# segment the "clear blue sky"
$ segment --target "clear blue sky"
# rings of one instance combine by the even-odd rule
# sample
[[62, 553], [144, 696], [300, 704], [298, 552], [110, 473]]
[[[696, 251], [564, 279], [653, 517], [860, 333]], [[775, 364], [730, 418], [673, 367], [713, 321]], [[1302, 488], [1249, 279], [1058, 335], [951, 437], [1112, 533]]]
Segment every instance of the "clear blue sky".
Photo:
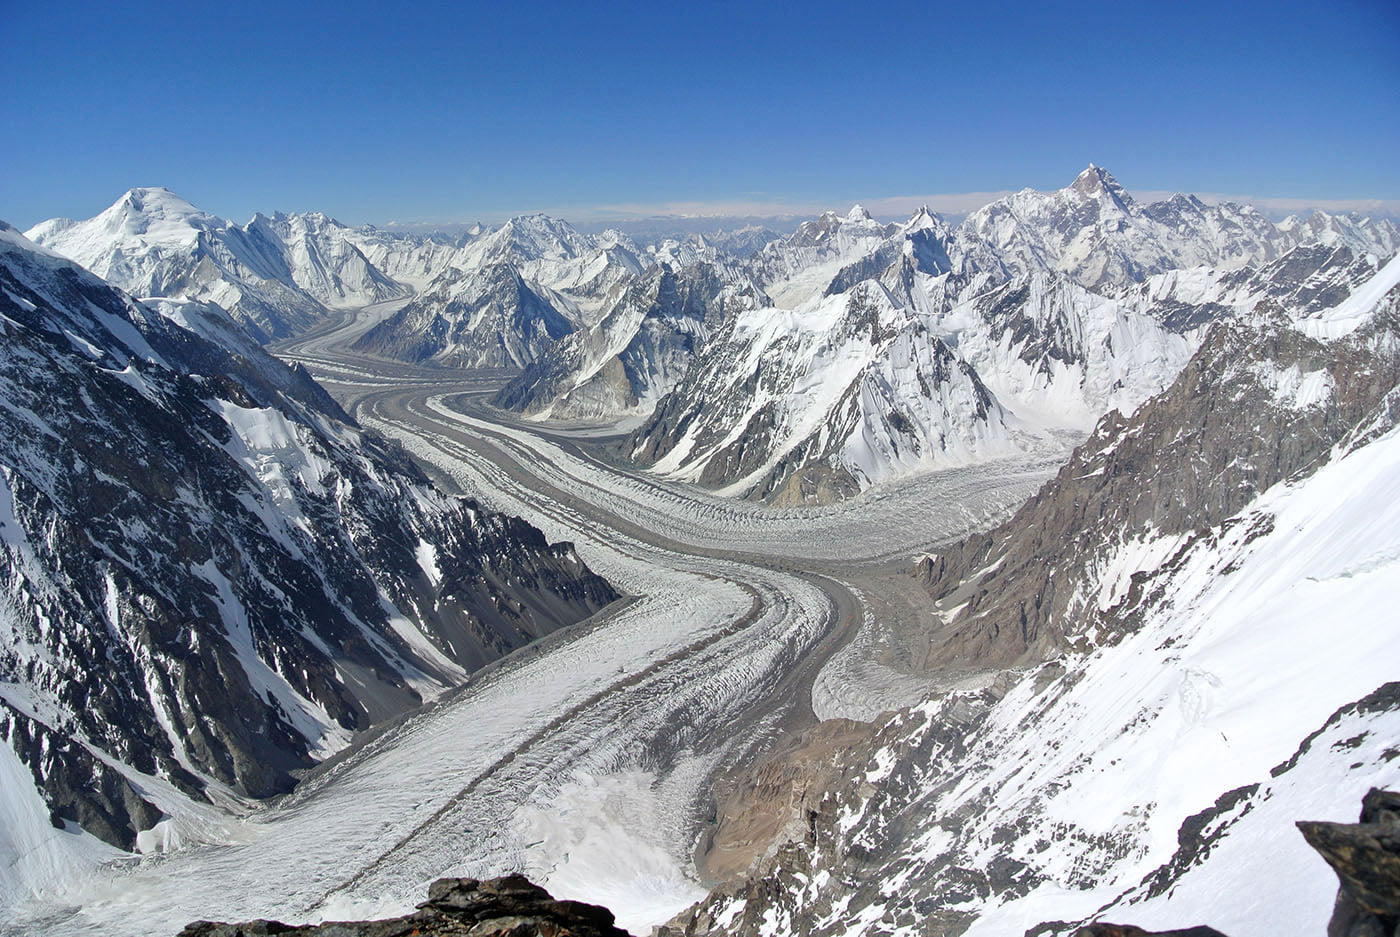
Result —
[[0, 127], [0, 217], [24, 227], [52, 215], [91, 216], [133, 185], [166, 185], [213, 213], [245, 221], [254, 210], [321, 209], [350, 222], [491, 218], [532, 208], [584, 215], [600, 206], [674, 203], [841, 204], [890, 196], [1062, 186], [1090, 161], [1108, 167], [1129, 188], [1339, 199], [1400, 197], [1400, 3], [1393, 0], [1311, 2], [919, 3], [513, 3], [204, 2], [101, 4], [0, 0]]

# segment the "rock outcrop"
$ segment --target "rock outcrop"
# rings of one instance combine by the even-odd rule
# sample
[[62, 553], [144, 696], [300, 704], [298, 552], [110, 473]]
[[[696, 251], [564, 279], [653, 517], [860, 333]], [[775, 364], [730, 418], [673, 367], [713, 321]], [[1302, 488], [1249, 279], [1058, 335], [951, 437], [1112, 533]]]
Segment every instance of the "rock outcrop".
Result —
[[484, 937], [627, 937], [627, 932], [615, 927], [613, 914], [605, 908], [581, 902], [555, 900], [548, 892], [519, 874], [485, 881], [468, 878], [441, 878], [430, 886], [428, 900], [407, 916], [377, 921], [337, 922], [299, 926], [268, 920], [234, 924], [199, 921], [186, 926], [178, 937], [310, 937], [315, 934], [324, 937], [451, 937], [458, 935]]
[[1309, 844], [1320, 853], [1337, 874], [1340, 884], [1332, 918], [1327, 931], [1328, 937], [1386, 937], [1400, 932], [1400, 793], [1373, 789], [1364, 797], [1359, 824], [1304, 821], [1296, 824]]

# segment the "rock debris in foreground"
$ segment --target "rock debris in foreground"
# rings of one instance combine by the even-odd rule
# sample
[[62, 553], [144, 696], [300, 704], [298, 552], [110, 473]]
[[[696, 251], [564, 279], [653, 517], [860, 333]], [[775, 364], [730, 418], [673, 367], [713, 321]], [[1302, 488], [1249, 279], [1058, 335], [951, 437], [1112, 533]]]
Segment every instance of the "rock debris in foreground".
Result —
[[581, 902], [556, 900], [545, 890], [519, 874], [485, 881], [468, 878], [447, 878], [436, 881], [429, 887], [429, 898], [415, 912], [399, 918], [376, 921], [336, 922], [297, 926], [266, 920], [235, 924], [201, 921], [186, 926], [178, 937], [296, 937], [410, 937], [456, 937], [463, 934], [475, 937], [630, 937], [615, 926], [613, 914], [605, 908]]

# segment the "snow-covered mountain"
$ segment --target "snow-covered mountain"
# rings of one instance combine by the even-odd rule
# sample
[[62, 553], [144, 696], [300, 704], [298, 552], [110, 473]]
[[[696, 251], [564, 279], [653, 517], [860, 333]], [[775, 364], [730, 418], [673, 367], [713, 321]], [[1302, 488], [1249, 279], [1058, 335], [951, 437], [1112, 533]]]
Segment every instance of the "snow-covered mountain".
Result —
[[602, 310], [643, 271], [637, 248], [623, 236], [611, 230], [595, 236], [583, 235], [566, 223], [540, 214], [512, 218], [495, 230], [481, 232], [446, 257], [436, 258], [445, 266], [424, 285], [412, 302], [365, 334], [355, 347], [368, 352], [402, 360], [459, 367], [520, 368], [536, 362], [562, 337], [596, 321]]
[[286, 265], [296, 285], [325, 305], [332, 308], [360, 306], [409, 296], [410, 290], [383, 272], [355, 245], [355, 230], [319, 212], [288, 214], [279, 212], [270, 217], [256, 214], [245, 230], [266, 229], [269, 242], [279, 241], [285, 245]]
[[1265, 300], [1288, 312], [1301, 315], [1321, 311], [1343, 302], [1357, 287], [1374, 277], [1384, 258], [1373, 253], [1356, 254], [1349, 246], [1309, 244], [1295, 247], [1277, 259], [1264, 265], [1227, 269], [1204, 267], [1175, 270], [1150, 277], [1143, 283], [1121, 292], [1118, 298], [1152, 314], [1170, 328], [1188, 330], [1217, 319], [1244, 315]]
[[581, 419], [650, 415], [658, 401], [686, 376], [697, 351], [721, 323], [742, 309], [767, 305], [766, 298], [751, 284], [730, 282], [726, 270], [701, 261], [679, 269], [663, 263], [632, 279], [596, 324], [569, 336], [551, 348], [499, 393], [494, 403], [538, 418]]
[[1394, 223], [1385, 219], [1378, 220], [1356, 213], [1334, 214], [1317, 211], [1305, 216], [1289, 216], [1277, 226], [1296, 244], [1318, 244], [1328, 247], [1346, 247], [1356, 254], [1375, 253], [1382, 257], [1394, 255], [1400, 248], [1400, 233]]
[[830, 280], [846, 265], [870, 253], [895, 232], [895, 226], [876, 222], [864, 207], [855, 204], [844, 217], [834, 212], [825, 212], [816, 219], [804, 222], [790, 236], [769, 243], [746, 259], [745, 265], [756, 284], [763, 288], [779, 308], [792, 308], [824, 291]]
[[352, 347], [398, 360], [468, 368], [519, 368], [534, 362], [557, 341], [578, 329], [578, 321], [559, 310], [570, 308], [553, 291], [528, 283], [513, 264], [498, 261], [469, 271], [453, 267], [438, 276], [407, 305], [366, 332]]
[[988, 288], [985, 275], [923, 274], [902, 252], [885, 278], [864, 281], [840, 293], [811, 300], [795, 310], [757, 309], [740, 314], [712, 337], [687, 375], [628, 440], [626, 454], [655, 471], [747, 496], [789, 502], [826, 501], [911, 472], [982, 461], [1054, 445], [1053, 431], [1087, 432], [1108, 409], [1131, 410], [1170, 382], [1194, 349], [1196, 338], [1174, 331], [1147, 311], [1091, 293], [1059, 276], [1040, 272]]
[[742, 311], [728, 320], [681, 382], [626, 442], [626, 454], [655, 471], [727, 491], [791, 503], [831, 500], [893, 475], [919, 468], [956, 465], [1015, 452], [1008, 417], [975, 373], [933, 332], [923, 317], [897, 305], [887, 290], [872, 281], [843, 294], [815, 299], [792, 311], [766, 307]]
[[[911, 472], [1041, 446], [1048, 433], [1088, 431], [1109, 408], [1128, 410], [1169, 383], [1212, 320], [1246, 313], [1265, 300], [1299, 312], [1337, 302], [1400, 246], [1400, 231], [1389, 221], [1320, 213], [1275, 224], [1251, 207], [1182, 196], [1140, 205], [1107, 171], [1093, 165], [1057, 192], [1021, 191], [972, 213], [955, 229], [924, 208], [902, 224], [881, 224], [858, 204], [844, 215], [829, 211], [781, 239], [754, 232], [730, 253], [723, 238], [690, 237], [640, 248], [616, 230], [588, 236], [557, 219], [534, 213], [448, 239], [344, 227], [320, 214], [259, 216], [242, 228], [204, 214], [162, 190], [136, 190], [91, 222], [45, 222], [34, 235], [135, 291], [220, 303], [263, 339], [303, 329], [329, 306], [365, 304], [417, 293], [409, 303], [361, 337], [358, 350], [422, 364], [527, 370], [496, 401], [537, 418], [626, 420], [639, 429], [629, 454], [667, 474], [750, 496], [825, 498]], [[959, 367], [933, 369], [956, 379], [966, 365], [1009, 420], [988, 447], [977, 417], [965, 428], [943, 411], [943, 391], [890, 378], [878, 392], [845, 383], [814, 396], [794, 397], [797, 379], [845, 382], [855, 375], [824, 369], [823, 360], [783, 360], [763, 390], [735, 369], [777, 334], [754, 323], [788, 321], [796, 333], [765, 351], [766, 360], [823, 353], [813, 330], [858, 291], [882, 295], [911, 333], [898, 353], [930, 364], [952, 354]], [[895, 345], [863, 352], [871, 365]], [[808, 471], [821, 485], [787, 481]], [[810, 438], [819, 419], [828, 427], [823, 438]]]
[[[759, 283], [773, 281], [788, 299], [838, 293], [860, 281], [862, 271], [882, 272], [894, 259], [907, 255], [910, 263], [930, 272], [947, 271], [949, 262], [942, 245], [948, 229], [925, 211], [904, 226], [879, 225], [858, 205], [844, 218], [831, 213], [803, 225], [788, 239], [768, 241], [762, 253], [744, 259], [719, 251], [698, 236], [683, 242], [666, 240], [648, 253], [660, 266], [633, 280], [593, 327], [553, 348], [497, 398], [498, 404], [542, 418], [632, 418], [651, 415], [658, 401], [682, 381], [695, 358], [727, 315], [775, 304]], [[794, 280], [786, 274], [801, 270]]]
[[539, 213], [511, 218], [500, 227], [484, 234], [465, 246], [453, 264], [461, 270], [472, 271], [499, 264], [511, 264], [531, 283], [566, 296], [581, 319], [590, 321], [611, 289], [643, 269], [638, 249], [626, 236], [614, 231], [606, 231], [594, 236], [584, 235], [563, 221]]
[[[1140, 207], [1107, 171], [1091, 166], [1068, 188], [1052, 193], [1022, 192], [987, 206], [954, 230], [924, 209], [903, 225], [879, 226], [857, 207], [845, 219], [831, 212], [750, 258], [749, 273], [770, 288], [810, 296], [791, 310], [759, 310], [709, 338], [692, 367], [630, 440], [626, 454], [662, 473], [751, 497], [821, 499], [910, 472], [1037, 447], [1054, 430], [1087, 433], [1108, 410], [1128, 412], [1171, 382], [1213, 320], [1247, 314], [1266, 300], [1299, 314], [1337, 303], [1393, 253], [1395, 226], [1337, 216], [1277, 227], [1253, 209], [1227, 203], [1212, 207], [1185, 195]], [[951, 355], [973, 374], [1007, 419], [990, 448], [979, 417], [964, 425], [944, 412], [940, 392], [893, 381], [889, 391], [874, 395], [854, 384], [852, 372], [828, 366], [820, 342], [793, 338], [832, 327], [831, 311], [851, 302], [856, 290], [872, 291], [902, 313], [910, 344], [940, 344], [911, 354]], [[762, 382], [750, 373], [755, 360], [776, 364]], [[940, 441], [902, 429], [938, 425]], [[769, 332], [753, 324], [760, 320], [784, 324]], [[801, 389], [816, 385], [825, 389], [815, 396]]]
[[[766, 830], [781, 829], [756, 865], [676, 920], [670, 934], [1072, 934], [1085, 921], [1104, 920], [1162, 930], [1208, 924], [1238, 937], [1325, 932], [1337, 887], [1293, 825], [1303, 818], [1349, 821], [1366, 790], [1400, 783], [1394, 756], [1400, 709], [1392, 649], [1400, 638], [1400, 619], [1379, 612], [1400, 601], [1400, 260], [1394, 260], [1343, 303], [1318, 314], [1272, 312], [1217, 326], [1171, 387], [1129, 417], [1111, 413], [1050, 483], [1003, 526], [927, 558], [920, 567], [937, 615], [922, 631], [925, 666], [964, 686], [860, 727], [838, 719], [822, 723], [779, 763], [761, 767], [721, 804], [712, 849], [740, 843], [768, 810]], [[800, 770], [804, 750], [823, 754], [821, 775]]]
[[184, 299], [140, 304], [78, 266], [0, 225], [0, 494], [0, 765], [0, 814], [0, 893], [12, 898], [65, 854], [65, 844], [26, 825], [33, 816], [127, 849], [138, 845], [177, 798], [267, 796], [288, 790], [296, 773], [344, 747], [355, 732], [436, 696], [479, 666], [555, 628], [587, 616], [617, 596], [566, 544], [550, 545], [533, 526], [438, 492], [401, 449], [355, 426], [308, 376], [271, 358], [218, 306]]
[[227, 310], [262, 342], [302, 331], [326, 313], [327, 307], [360, 305], [408, 295], [410, 291], [377, 269], [346, 236], [349, 229], [320, 214], [258, 216], [242, 227], [200, 210], [163, 187], [131, 189], [103, 213], [84, 221], [57, 219], [40, 223], [25, 234], [33, 241], [75, 261], [121, 289], [136, 296], [180, 298], [215, 303]]
[[1268, 263], [1300, 245], [1347, 246], [1357, 255], [1370, 253], [1387, 259], [1400, 249], [1400, 230], [1390, 221], [1318, 212], [1307, 218], [1291, 217], [1276, 225], [1252, 206], [1228, 202], [1208, 205], [1194, 196], [1180, 195], [1145, 205], [1136, 202], [1110, 173], [1092, 164], [1068, 187], [1048, 194], [1026, 189], [972, 212], [957, 229], [956, 240], [971, 263], [984, 270], [1002, 269], [1011, 275], [1042, 271], [1060, 272], [1083, 287], [1110, 294], [1165, 271], [1206, 266], [1225, 270]]
[[972, 263], [984, 270], [1001, 269], [1012, 275], [1043, 271], [1060, 272], [1081, 286], [1101, 292], [1111, 291], [1170, 269], [1208, 265], [1231, 267], [1254, 261], [1269, 261], [1283, 251], [1285, 240], [1278, 228], [1254, 208], [1230, 203], [1207, 205], [1191, 196], [1179, 196], [1146, 206], [1139, 205], [1107, 170], [1091, 165], [1068, 187], [1048, 194], [1027, 189], [992, 203], [970, 214], [956, 232]]
[[451, 266], [464, 247], [487, 230], [484, 225], [476, 224], [461, 235], [451, 236], [440, 234], [415, 235], [368, 226], [352, 229], [345, 235], [376, 267], [394, 280], [418, 291]]

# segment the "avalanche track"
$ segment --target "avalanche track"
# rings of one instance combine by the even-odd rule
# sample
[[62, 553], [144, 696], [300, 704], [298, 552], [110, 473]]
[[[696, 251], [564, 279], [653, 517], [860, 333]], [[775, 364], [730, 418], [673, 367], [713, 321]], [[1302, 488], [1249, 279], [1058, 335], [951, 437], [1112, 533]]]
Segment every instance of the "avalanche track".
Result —
[[554, 540], [572, 540], [588, 564], [629, 594], [629, 598], [474, 675], [466, 685], [331, 759], [276, 804], [180, 805], [166, 825], [171, 850], [111, 863], [0, 919], [2, 933], [107, 934], [174, 932], [190, 920], [268, 917], [297, 921], [399, 914], [423, 899], [428, 881], [443, 875], [488, 876], [522, 870], [557, 895], [609, 904], [624, 927], [642, 933], [705, 894], [691, 855], [712, 809], [713, 784], [769, 747], [780, 733], [832, 715], [860, 717], [912, 701], [938, 682], [872, 654], [883, 620], [920, 614], [914, 582], [904, 573], [912, 557], [1003, 518], [1052, 472], [1049, 462], [1011, 462], [926, 476], [825, 509], [780, 509], [724, 500], [610, 463], [599, 427], [545, 429], [493, 411], [481, 402], [507, 374], [424, 369], [348, 353], [345, 346], [402, 302], [341, 313], [276, 352], [305, 366], [364, 424], [400, 441], [447, 487], [528, 519]]

